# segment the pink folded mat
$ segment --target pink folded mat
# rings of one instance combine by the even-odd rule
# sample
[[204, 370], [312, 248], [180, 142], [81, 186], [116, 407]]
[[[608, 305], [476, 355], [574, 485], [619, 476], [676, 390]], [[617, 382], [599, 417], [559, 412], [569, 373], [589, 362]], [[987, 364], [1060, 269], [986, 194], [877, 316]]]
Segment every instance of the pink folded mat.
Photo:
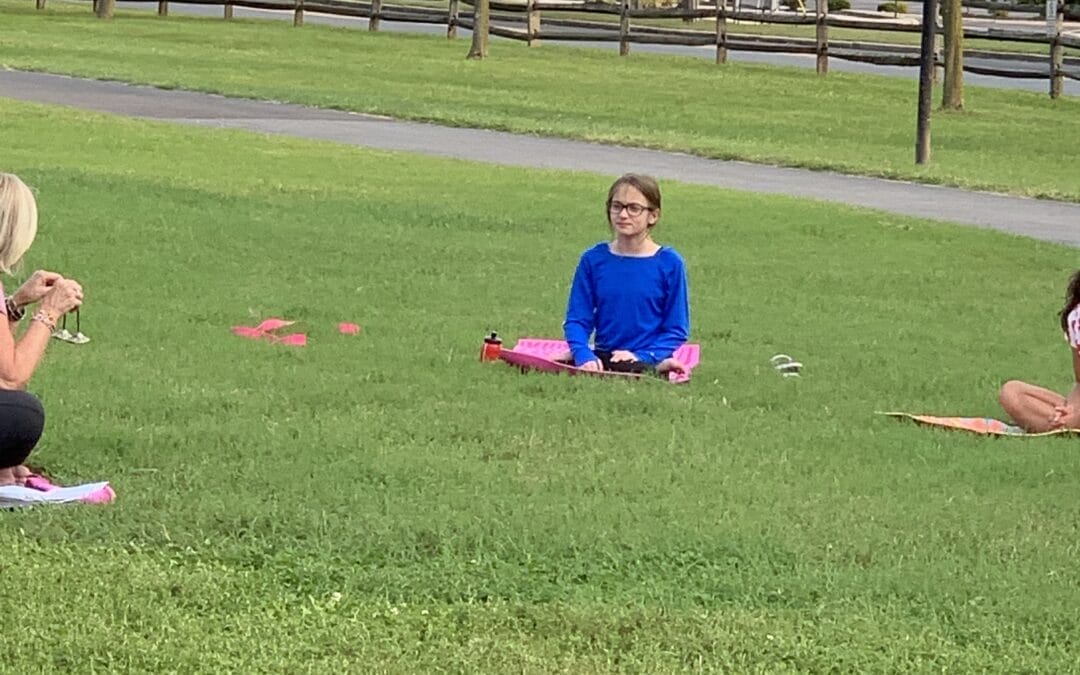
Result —
[[[532, 370], [555, 373], [582, 374], [601, 377], [641, 378], [641, 374], [606, 371], [589, 371], [555, 360], [569, 352], [569, 346], [565, 341], [540, 338], [523, 338], [518, 340], [512, 349], [504, 349], [500, 351], [499, 358], [508, 364], [519, 367], [523, 370]], [[683, 383], [689, 381], [691, 372], [700, 360], [700, 346], [696, 344], [684, 344], [672, 355], [686, 367], [686, 373], [668, 372], [668, 381], [674, 383]]]

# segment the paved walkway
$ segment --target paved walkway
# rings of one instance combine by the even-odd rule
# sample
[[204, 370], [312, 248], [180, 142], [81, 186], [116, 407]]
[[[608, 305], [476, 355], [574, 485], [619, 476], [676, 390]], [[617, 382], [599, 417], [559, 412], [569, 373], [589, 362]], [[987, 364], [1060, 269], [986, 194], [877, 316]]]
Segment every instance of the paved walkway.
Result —
[[230, 98], [221, 96], [9, 70], [0, 72], [0, 97], [81, 108], [121, 115], [222, 128], [232, 128], [338, 142], [357, 146], [404, 151], [506, 165], [571, 170], [617, 175], [629, 170], [649, 173], [664, 179], [763, 193], [782, 194], [873, 208], [901, 214], [952, 221], [1080, 247], [1080, 204], [1029, 199], [903, 182], [700, 158], [682, 154], [472, 129], [455, 128], [286, 104]]

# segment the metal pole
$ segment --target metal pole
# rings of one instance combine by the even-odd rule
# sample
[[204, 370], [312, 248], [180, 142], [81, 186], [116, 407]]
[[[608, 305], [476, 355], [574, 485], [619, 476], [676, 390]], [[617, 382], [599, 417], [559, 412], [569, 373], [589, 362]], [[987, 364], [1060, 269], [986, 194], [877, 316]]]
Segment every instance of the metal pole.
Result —
[[934, 51], [937, 14], [937, 0], [924, 0], [923, 7], [918, 104], [917, 127], [916, 164], [923, 165], [929, 162], [931, 153], [930, 134], [930, 118], [932, 103], [933, 80], [935, 65]]

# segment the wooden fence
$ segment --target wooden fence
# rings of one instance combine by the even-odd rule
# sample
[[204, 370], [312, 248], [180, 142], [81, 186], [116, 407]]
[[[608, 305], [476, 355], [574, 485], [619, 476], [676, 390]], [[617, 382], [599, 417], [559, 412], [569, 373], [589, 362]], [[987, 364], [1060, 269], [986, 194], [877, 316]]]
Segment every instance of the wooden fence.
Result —
[[[618, 42], [620, 55], [628, 54], [632, 43], [714, 47], [716, 63], [725, 63], [729, 50], [815, 55], [818, 74], [827, 74], [829, 58], [883, 65], [916, 66], [920, 63], [919, 47], [865, 41], [829, 40], [829, 27], [889, 32], [921, 33], [920, 22], [828, 12], [827, 0], [815, 0], [813, 12], [776, 12], [760, 9], [743, 9], [739, 0], [703, 5], [694, 0], [683, 0], [683, 7], [632, 9], [630, 0], [615, 3], [592, 0], [490, 0], [492, 34], [538, 46], [542, 40]], [[1021, 29], [999, 20], [989, 27], [965, 26], [965, 38], [1047, 45], [1047, 57], [1026, 53], [965, 50], [964, 71], [1009, 78], [1048, 78], [1051, 97], [1060, 96], [1064, 77], [1080, 81], [1080, 57], [1064, 57], [1064, 47], [1080, 48], [1080, 35], [1062, 31], [1067, 6], [1059, 1], [1057, 15], [1042, 31]], [[305, 12], [368, 19], [369, 30], [379, 30], [381, 21], [446, 25], [448, 38], [456, 38], [458, 28], [472, 29], [472, 0], [448, 0], [447, 9], [387, 4], [380, 0], [184, 0], [185, 4], [222, 5], [224, 19], [232, 19], [234, 7], [292, 12], [294, 25], [303, 25]], [[815, 26], [813, 39], [732, 33], [728, 26], [736, 22]], [[1043, 5], [1019, 5], [983, 0], [966, 0], [965, 7], [1044, 15]], [[689, 23], [707, 19], [713, 24], [709, 30], [632, 24], [633, 19], [679, 19]], [[562, 18], [541, 19], [543, 12], [564, 14], [600, 14], [618, 18], [618, 22]], [[169, 0], [140, 0], [157, 3], [158, 15], [168, 15]], [[1067, 12], [1080, 16], [1080, 9], [1072, 5]], [[971, 63], [990, 59], [997, 64]], [[46, 0], [35, 0], [40, 10]]]

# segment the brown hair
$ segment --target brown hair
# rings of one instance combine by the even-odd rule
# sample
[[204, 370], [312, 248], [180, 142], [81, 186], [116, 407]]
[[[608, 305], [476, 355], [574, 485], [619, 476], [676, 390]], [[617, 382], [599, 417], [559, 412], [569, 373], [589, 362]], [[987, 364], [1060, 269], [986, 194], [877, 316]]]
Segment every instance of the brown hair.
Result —
[[1068, 328], [1067, 321], [1069, 313], [1080, 303], [1080, 269], [1070, 277], [1065, 296], [1065, 303], [1063, 308], [1060, 313], [1060, 319], [1062, 330], [1068, 334]]
[[627, 173], [618, 178], [610, 187], [605, 207], [605, 214], [610, 221], [610, 207], [616, 192], [620, 186], [627, 185], [637, 189], [645, 198], [652, 209], [657, 211], [661, 210], [661, 191], [656, 179], [650, 176], [641, 174]]

